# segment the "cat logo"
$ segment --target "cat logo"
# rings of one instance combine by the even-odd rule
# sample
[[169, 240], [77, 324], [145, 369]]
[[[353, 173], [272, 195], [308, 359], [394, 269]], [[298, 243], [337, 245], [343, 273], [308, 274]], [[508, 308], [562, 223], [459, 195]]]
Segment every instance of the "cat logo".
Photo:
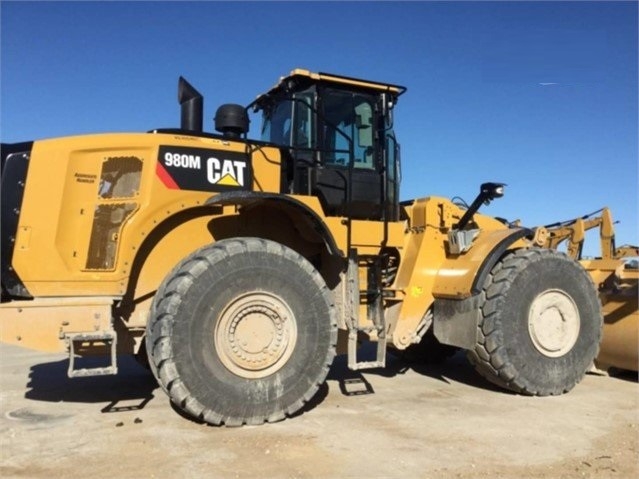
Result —
[[250, 161], [248, 155], [242, 153], [220, 150], [196, 148], [161, 146], [159, 150], [158, 161], [156, 170], [159, 178], [167, 188], [201, 191], [223, 191], [237, 189], [249, 190], [252, 186], [252, 174]]
[[220, 160], [214, 157], [212, 157], [207, 159], [207, 180], [212, 184], [240, 187], [244, 186], [245, 179], [244, 174], [247, 162], [234, 160]]

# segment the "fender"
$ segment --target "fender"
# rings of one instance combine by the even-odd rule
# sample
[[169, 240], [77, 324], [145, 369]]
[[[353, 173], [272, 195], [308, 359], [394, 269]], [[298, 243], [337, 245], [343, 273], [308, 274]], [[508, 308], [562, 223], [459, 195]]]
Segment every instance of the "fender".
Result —
[[[465, 273], [454, 281], [449, 280], [452, 276], [443, 275], [436, 285], [441, 289], [448, 288], [447, 293], [454, 289], [458, 294], [458, 300], [450, 297], [435, 297], [433, 330], [436, 337], [441, 343], [468, 349], [474, 348], [476, 341], [476, 330], [479, 321], [481, 302], [479, 294], [488, 275], [495, 265], [508, 249], [512, 247], [520, 240], [533, 234], [531, 230], [523, 228], [508, 230], [500, 230], [489, 232], [474, 245], [468, 258], [459, 257], [447, 260], [448, 266], [443, 266], [440, 272], [446, 267], [450, 267], [450, 271], [454, 271], [454, 265], [458, 265], [459, 271]], [[473, 251], [477, 248], [476, 258], [480, 257], [482, 261], [473, 261]]]
[[487, 256], [477, 272], [470, 292], [475, 295], [480, 293], [486, 280], [486, 278], [495, 265], [508, 249], [517, 241], [523, 238], [531, 237], [535, 234], [531, 229], [525, 228], [518, 228], [511, 233], [511, 234], [500, 241], [490, 252]]
[[249, 208], [270, 203], [282, 216], [287, 216], [298, 225], [306, 223], [306, 230], [311, 230], [316, 237], [319, 245], [323, 244], [329, 253], [338, 257], [343, 256], [334, 239], [317, 213], [313, 211], [312, 207], [294, 198], [268, 193], [235, 190], [220, 193], [209, 197], [197, 206], [193, 206], [170, 215], [146, 234], [146, 239], [138, 248], [139, 252], [136, 256], [131, 267], [130, 277], [120, 312], [121, 316], [128, 318], [128, 325], [145, 326], [151, 301], [160, 282], [181, 259], [199, 247], [219, 239], [209, 227], [209, 223], [214, 217], [223, 218], [223, 207], [238, 208]]
[[450, 256], [443, 262], [436, 275], [432, 294], [436, 298], [461, 299], [478, 294], [481, 290], [487, 276], [498, 261], [509, 248], [516, 247], [525, 247], [529, 245], [522, 240], [520, 245], [515, 244], [524, 238], [534, 234], [532, 230], [525, 228], [501, 229], [500, 230], [482, 231], [468, 252], [460, 255]]
[[235, 190], [235, 191], [223, 192], [208, 199], [204, 204], [208, 206], [229, 206], [234, 205], [246, 207], [266, 202], [277, 203], [285, 209], [295, 213], [305, 220], [309, 222], [312, 227], [323, 239], [328, 250], [333, 255], [337, 255], [344, 258], [345, 254], [337, 245], [333, 236], [323, 220], [314, 210], [302, 202], [290, 196], [268, 193]]

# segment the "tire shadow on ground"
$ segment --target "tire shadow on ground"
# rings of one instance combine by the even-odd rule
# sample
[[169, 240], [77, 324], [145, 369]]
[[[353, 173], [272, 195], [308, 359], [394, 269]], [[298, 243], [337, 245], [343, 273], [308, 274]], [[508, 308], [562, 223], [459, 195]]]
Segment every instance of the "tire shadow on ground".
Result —
[[[100, 412], [107, 413], [141, 410], [155, 397], [154, 392], [159, 386], [152, 374], [141, 366], [130, 356], [118, 356], [118, 375], [71, 378], [67, 377], [68, 359], [38, 364], [31, 366], [28, 377], [27, 390], [24, 397], [31, 400], [48, 402], [93, 403], [108, 403]], [[299, 410], [288, 417], [296, 417], [312, 410], [323, 402], [329, 393], [329, 386], [325, 381], [313, 397]], [[195, 423], [204, 423], [186, 414], [173, 404], [164, 394], [160, 394], [161, 399], [167, 401], [178, 415]], [[87, 358], [82, 366], [91, 367], [103, 360], [98, 358]]]
[[[118, 356], [119, 375], [72, 378], [67, 377], [68, 359], [31, 366], [25, 398], [39, 401], [52, 402], [108, 403], [101, 411], [105, 413], [143, 409], [148, 402], [154, 398], [154, 391], [159, 387], [152, 374], [137, 363], [132, 356]], [[409, 371], [449, 384], [455, 382], [482, 389], [513, 394], [495, 386], [476, 373], [461, 351], [442, 361], [434, 363], [423, 363], [405, 360], [401, 356], [388, 352], [386, 360], [386, 367], [356, 371], [349, 370], [346, 355], [337, 356], [331, 367], [326, 381], [320, 386], [318, 391], [300, 410], [290, 416], [294, 418], [312, 410], [321, 404], [327, 397], [332, 383], [336, 383], [342, 395], [353, 396], [375, 394], [374, 388], [365, 377], [376, 376], [390, 378], [404, 374]], [[375, 344], [363, 344], [358, 353], [358, 361], [369, 361], [375, 358]], [[176, 413], [194, 422], [198, 421], [183, 413], [178, 407], [173, 407]], [[87, 358], [84, 367], [91, 367], [92, 358]]]
[[[459, 351], [450, 357], [438, 361], [428, 362], [413, 361], [405, 359], [399, 354], [388, 351], [386, 358], [386, 367], [370, 369], [359, 371], [353, 371], [348, 368], [346, 355], [338, 356], [335, 360], [328, 376], [329, 380], [337, 381], [343, 394], [348, 395], [373, 394], [374, 390], [364, 376], [373, 375], [389, 378], [404, 374], [408, 371], [412, 371], [420, 375], [429, 377], [448, 384], [455, 382], [476, 388], [492, 391], [502, 392], [508, 394], [515, 394], [493, 384], [478, 374], [467, 360], [463, 351]], [[376, 353], [374, 344], [367, 343], [362, 345], [358, 353], [358, 361], [373, 361]], [[359, 386], [355, 385], [359, 382]]]
[[[109, 403], [101, 411], [106, 413], [142, 409], [154, 396], [153, 391], [159, 387], [151, 373], [138, 364], [132, 356], [118, 356], [118, 375], [112, 375], [71, 378], [67, 377], [68, 360], [63, 360], [33, 365], [30, 369], [25, 398], [38, 401], [53, 402], [92, 403]], [[89, 357], [83, 367], [91, 367], [91, 363], [101, 359]]]
[[608, 376], [617, 379], [621, 380], [635, 383], [639, 382], [639, 372], [635, 371], [625, 370], [616, 368], [612, 368], [607, 371]]

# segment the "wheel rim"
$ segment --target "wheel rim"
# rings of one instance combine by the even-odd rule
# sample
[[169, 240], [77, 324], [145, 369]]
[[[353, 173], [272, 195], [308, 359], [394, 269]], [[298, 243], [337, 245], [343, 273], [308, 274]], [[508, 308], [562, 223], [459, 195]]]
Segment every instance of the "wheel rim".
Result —
[[548, 290], [537, 296], [533, 301], [530, 307], [528, 321], [529, 334], [536, 349], [545, 356], [554, 358], [562, 356], [572, 349], [578, 339], [580, 328], [580, 320], [579, 311], [572, 298], [562, 291], [558, 290]]
[[227, 369], [238, 376], [252, 379], [265, 377], [277, 371], [288, 361], [295, 347], [297, 335], [297, 329], [294, 315], [286, 303], [280, 297], [264, 292], [254, 292], [239, 297], [230, 302], [221, 315], [214, 332], [214, 339], [219, 358]]

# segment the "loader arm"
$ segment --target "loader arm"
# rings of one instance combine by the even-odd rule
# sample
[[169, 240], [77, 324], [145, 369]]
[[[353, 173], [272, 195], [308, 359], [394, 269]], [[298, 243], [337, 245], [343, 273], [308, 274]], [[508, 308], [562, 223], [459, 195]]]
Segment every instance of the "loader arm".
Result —
[[600, 245], [602, 258], [607, 259], [615, 257], [614, 228], [611, 214], [609, 208], [605, 207], [600, 210], [601, 215], [594, 217], [589, 215], [564, 222], [552, 224], [545, 227], [548, 232], [548, 235], [545, 246], [551, 249], [557, 249], [564, 241], [566, 244], [566, 253], [572, 258], [578, 260], [582, 258], [582, 253], [586, 231], [596, 228], [600, 228]]

